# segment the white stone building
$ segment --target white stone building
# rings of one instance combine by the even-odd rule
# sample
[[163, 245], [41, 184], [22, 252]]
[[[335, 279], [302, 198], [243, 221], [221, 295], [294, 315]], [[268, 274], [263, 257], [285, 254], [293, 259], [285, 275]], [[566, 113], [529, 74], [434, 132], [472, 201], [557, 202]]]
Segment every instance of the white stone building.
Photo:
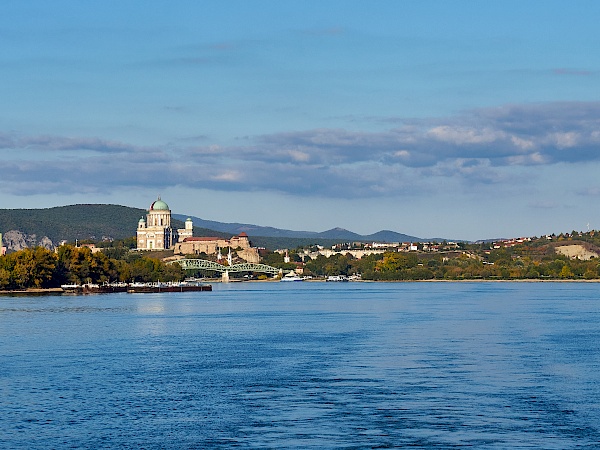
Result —
[[172, 249], [176, 243], [193, 236], [193, 222], [189, 217], [185, 223], [185, 228], [174, 230], [171, 226], [171, 211], [166, 203], [159, 198], [152, 203], [147, 214], [146, 219], [142, 218], [138, 221], [137, 236], [137, 250], [163, 250]]

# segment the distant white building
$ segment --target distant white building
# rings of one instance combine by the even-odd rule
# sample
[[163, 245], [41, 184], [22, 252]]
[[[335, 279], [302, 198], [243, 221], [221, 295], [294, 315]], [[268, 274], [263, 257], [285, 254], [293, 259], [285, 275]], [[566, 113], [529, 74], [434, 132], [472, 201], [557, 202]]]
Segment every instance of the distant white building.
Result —
[[138, 221], [137, 236], [137, 250], [161, 250], [172, 249], [176, 243], [193, 236], [193, 223], [190, 217], [185, 221], [185, 228], [174, 230], [171, 226], [171, 211], [166, 203], [159, 196], [157, 200], [152, 203], [147, 214], [146, 219], [142, 218]]

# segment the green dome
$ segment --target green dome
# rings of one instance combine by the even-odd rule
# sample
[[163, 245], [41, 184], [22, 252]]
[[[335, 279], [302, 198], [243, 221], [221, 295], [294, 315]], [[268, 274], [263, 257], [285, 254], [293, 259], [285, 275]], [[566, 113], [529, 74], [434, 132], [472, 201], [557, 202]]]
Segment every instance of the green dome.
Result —
[[169, 206], [163, 201], [159, 198], [154, 202], [153, 202], [150, 208], [150, 210], [164, 210], [168, 211], [169, 210]]
[[144, 217], [140, 218], [139, 223], [145, 223], [146, 222], [144, 218], [142, 218]]

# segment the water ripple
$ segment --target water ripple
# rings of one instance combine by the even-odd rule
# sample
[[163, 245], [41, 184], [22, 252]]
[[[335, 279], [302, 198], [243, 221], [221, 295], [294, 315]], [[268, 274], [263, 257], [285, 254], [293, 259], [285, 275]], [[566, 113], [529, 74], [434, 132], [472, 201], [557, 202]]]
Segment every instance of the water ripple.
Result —
[[600, 289], [594, 285], [542, 284], [431, 283], [349, 284], [345, 286], [308, 283], [294, 288], [271, 284], [218, 287], [211, 293], [137, 297], [113, 295], [78, 298], [3, 298], [0, 321], [0, 440], [6, 448], [395, 448], [405, 446], [444, 448], [594, 448], [600, 440], [600, 355], [600, 315], [596, 303]]

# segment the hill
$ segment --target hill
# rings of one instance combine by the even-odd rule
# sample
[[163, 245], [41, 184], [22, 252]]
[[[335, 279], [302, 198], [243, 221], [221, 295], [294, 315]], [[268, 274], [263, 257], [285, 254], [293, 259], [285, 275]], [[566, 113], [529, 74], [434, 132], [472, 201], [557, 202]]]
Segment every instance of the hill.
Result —
[[172, 216], [184, 222], [187, 217], [191, 217], [195, 225], [202, 227], [235, 235], [245, 232], [249, 236], [254, 238], [258, 237], [283, 238], [335, 241], [334, 243], [342, 241], [362, 241], [367, 242], [372, 241], [395, 242], [421, 242], [427, 240], [425, 239], [416, 237], [387, 230], [383, 230], [370, 235], [360, 235], [342, 228], [336, 228], [322, 232], [302, 231], [291, 230], [241, 223], [226, 223], [207, 220], [197, 217], [178, 214]]
[[55, 243], [65, 240], [70, 241], [89, 239], [97, 240], [110, 239], [124, 239], [133, 235], [139, 219], [145, 215], [146, 211], [142, 209], [106, 204], [84, 204], [41, 209], [0, 209], [0, 230], [4, 232], [16, 230], [29, 235], [34, 235], [39, 238], [46, 236]]
[[[5, 233], [5, 242], [10, 237], [13, 250], [27, 246], [41, 245], [51, 247], [64, 240], [71, 242], [78, 240], [92, 240], [96, 241], [122, 239], [134, 236], [139, 219], [145, 216], [147, 211], [143, 209], [109, 204], [81, 204], [41, 209], [0, 209], [0, 232]], [[225, 223], [193, 217], [194, 225], [194, 236], [210, 236], [229, 237], [245, 232], [250, 236], [254, 245], [271, 249], [280, 248], [293, 248], [315, 244], [327, 247], [340, 242], [361, 241], [365, 242], [376, 241], [396, 242], [413, 241], [423, 241], [423, 239], [390, 231], [383, 231], [365, 236], [340, 228], [336, 228], [322, 232], [297, 231], [239, 223]], [[174, 228], [182, 228], [187, 215], [173, 214], [172, 224]]]
[[[421, 242], [426, 240], [424, 239], [388, 230], [383, 230], [376, 233], [362, 237], [367, 239], [368, 241], [379, 242]], [[440, 242], [444, 239], [433, 239]], [[428, 241], [432, 239], [426, 239]]]

